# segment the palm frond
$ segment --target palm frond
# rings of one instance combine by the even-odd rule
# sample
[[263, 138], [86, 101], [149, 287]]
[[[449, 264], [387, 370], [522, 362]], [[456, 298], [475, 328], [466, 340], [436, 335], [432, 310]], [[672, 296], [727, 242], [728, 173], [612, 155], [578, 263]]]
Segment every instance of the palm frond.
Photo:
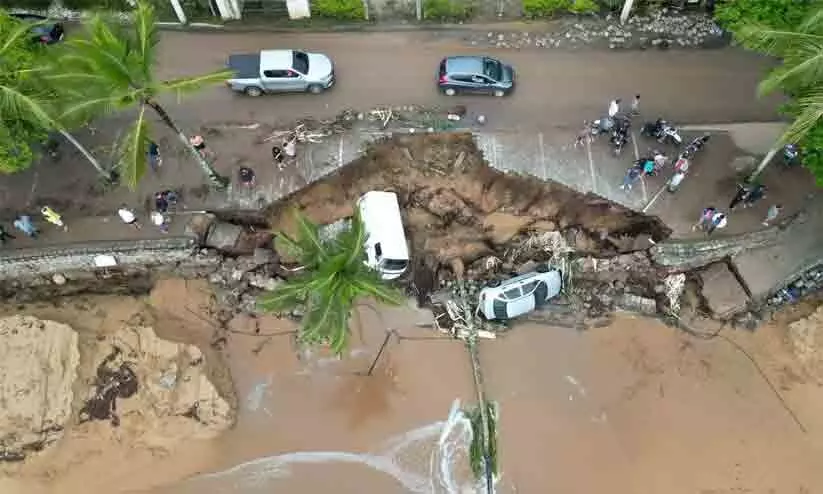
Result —
[[147, 83], [154, 80], [154, 67], [156, 60], [156, 48], [159, 42], [159, 31], [157, 27], [157, 20], [154, 8], [151, 3], [144, 0], [137, 1], [137, 7], [133, 14], [133, 24], [135, 32], [135, 48], [138, 54], [137, 59], [139, 60], [143, 79]]
[[15, 118], [25, 120], [43, 128], [50, 128], [55, 126], [55, 121], [49, 113], [43, 103], [29, 96], [10, 86], [0, 85], [0, 114], [5, 119]]
[[188, 77], [179, 78], [161, 82], [158, 88], [158, 92], [172, 92], [178, 97], [193, 92], [197, 91], [206, 87], [217, 83], [221, 83], [232, 77], [232, 72], [227, 70], [223, 70], [210, 73]]
[[145, 119], [146, 105], [141, 105], [138, 109], [138, 115], [121, 143], [121, 148], [118, 155], [121, 175], [125, 180], [126, 185], [131, 189], [134, 190], [146, 171], [147, 159], [147, 154], [150, 140], [148, 124]]
[[257, 301], [257, 306], [262, 310], [268, 312], [278, 312], [291, 309], [306, 302], [307, 295], [310, 291], [307, 285], [311, 278], [304, 276], [298, 276], [278, 285], [273, 291], [260, 296]]
[[351, 281], [361, 295], [374, 298], [377, 302], [394, 305], [401, 305], [405, 299], [404, 295], [398, 290], [388, 285], [384, 282], [376, 275], [372, 278], [363, 276]]
[[66, 42], [64, 49], [66, 53], [59, 61], [59, 66], [64, 68], [63, 72], [76, 72], [97, 74], [106, 79], [110, 87], [117, 89], [141, 87], [141, 81], [135, 79], [135, 65], [139, 65], [139, 60], [131, 51], [128, 37], [118, 36], [110, 26], [99, 14], [89, 20], [86, 25], [87, 29], [86, 36], [75, 37]]
[[0, 59], [10, 50], [18, 46], [22, 43], [29, 42], [32, 25], [28, 23], [20, 22], [15, 22], [16, 26], [8, 35], [4, 33], [2, 46], [0, 44]]
[[312, 262], [303, 264], [312, 266], [322, 264], [328, 257], [326, 247], [320, 237], [318, 225], [312, 222], [303, 214], [298, 210], [294, 210], [294, 214], [297, 230], [296, 240], [299, 242], [303, 255]]
[[779, 144], [790, 143], [797, 143], [819, 122], [823, 119], [823, 88], [806, 93], [795, 100], [798, 110], [795, 119], [780, 139]]
[[337, 240], [346, 255], [344, 262], [344, 266], [351, 266], [354, 264], [362, 264], [365, 248], [365, 244], [368, 235], [361, 217], [359, 210], [355, 210], [355, 213], [352, 219], [350, 228], [338, 235]]

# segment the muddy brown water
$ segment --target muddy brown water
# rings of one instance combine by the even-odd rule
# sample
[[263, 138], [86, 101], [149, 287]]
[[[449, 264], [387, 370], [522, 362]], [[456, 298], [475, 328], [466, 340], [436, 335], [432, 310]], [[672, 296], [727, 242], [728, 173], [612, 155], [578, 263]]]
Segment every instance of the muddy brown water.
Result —
[[[497, 341], [482, 341], [480, 352], [489, 395], [500, 402], [501, 492], [626, 493], [823, 493], [823, 417], [823, 391], [798, 368], [784, 341], [785, 324], [768, 325], [755, 333], [723, 332], [754, 358], [808, 431], [802, 433], [745, 355], [723, 339], [697, 340], [655, 321], [622, 314], [610, 326], [582, 332], [532, 324], [519, 325]], [[196, 493], [200, 494], [276, 492], [410, 493], [409, 482], [426, 491], [433, 446], [454, 400], [473, 401], [469, 361], [461, 342], [438, 339], [433, 331], [416, 327], [427, 315], [413, 308], [375, 308], [363, 305], [354, 318], [355, 339], [349, 356], [341, 361], [321, 354], [298, 354], [288, 336], [266, 337], [232, 334], [224, 353], [238, 401], [238, 424], [219, 438], [152, 450], [118, 441], [117, 434], [59, 445], [0, 482], [0, 492], [16, 494], [76, 494], [92, 492]], [[171, 280], [159, 284], [149, 298], [85, 297], [82, 305], [68, 298], [58, 307], [43, 305], [8, 308], [68, 322], [81, 331], [99, 330], [100, 324], [117, 324], [141, 310], [155, 311], [161, 336], [207, 344], [212, 328], [182, 308], [203, 309], [210, 295], [206, 284]], [[434, 338], [393, 340], [372, 377], [363, 377], [388, 327], [406, 338]], [[259, 321], [262, 334], [293, 328], [293, 322], [267, 317]], [[253, 322], [239, 317], [230, 324], [236, 331], [252, 331]]]

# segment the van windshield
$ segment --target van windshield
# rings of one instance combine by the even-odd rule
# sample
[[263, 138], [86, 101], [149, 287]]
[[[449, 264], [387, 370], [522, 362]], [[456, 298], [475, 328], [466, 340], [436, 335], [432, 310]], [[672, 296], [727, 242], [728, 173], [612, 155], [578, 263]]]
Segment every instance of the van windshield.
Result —
[[389, 271], [400, 271], [405, 270], [407, 265], [407, 261], [405, 260], [388, 259], [384, 259], [382, 263], [382, 269]]

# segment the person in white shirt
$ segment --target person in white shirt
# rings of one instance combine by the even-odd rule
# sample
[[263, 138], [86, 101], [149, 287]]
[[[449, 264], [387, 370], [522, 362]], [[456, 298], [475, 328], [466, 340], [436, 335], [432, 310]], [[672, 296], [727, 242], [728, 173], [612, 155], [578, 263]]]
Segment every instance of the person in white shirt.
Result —
[[141, 227], [133, 211], [124, 205], [118, 210], [118, 214], [122, 221], [126, 224], [134, 226], [136, 229], [140, 229]]
[[617, 113], [619, 113], [619, 105], [621, 101], [619, 98], [611, 101], [609, 105], [608, 114], [609, 118], [614, 118]]

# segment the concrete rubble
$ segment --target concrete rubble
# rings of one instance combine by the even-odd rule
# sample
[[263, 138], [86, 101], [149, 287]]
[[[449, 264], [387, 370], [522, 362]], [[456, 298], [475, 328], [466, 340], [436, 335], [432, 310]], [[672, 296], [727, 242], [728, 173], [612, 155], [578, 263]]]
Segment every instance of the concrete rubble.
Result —
[[521, 49], [530, 47], [541, 48], [558, 48], [571, 49], [589, 46], [606, 47], [613, 49], [622, 49], [713, 48], [727, 45], [728, 38], [722, 29], [717, 26], [710, 17], [700, 14], [682, 14], [662, 9], [647, 15], [631, 16], [623, 26], [615, 16], [563, 20], [552, 32], [499, 32], [491, 31], [484, 35], [471, 35], [466, 40], [473, 46], [484, 45], [499, 48]]

